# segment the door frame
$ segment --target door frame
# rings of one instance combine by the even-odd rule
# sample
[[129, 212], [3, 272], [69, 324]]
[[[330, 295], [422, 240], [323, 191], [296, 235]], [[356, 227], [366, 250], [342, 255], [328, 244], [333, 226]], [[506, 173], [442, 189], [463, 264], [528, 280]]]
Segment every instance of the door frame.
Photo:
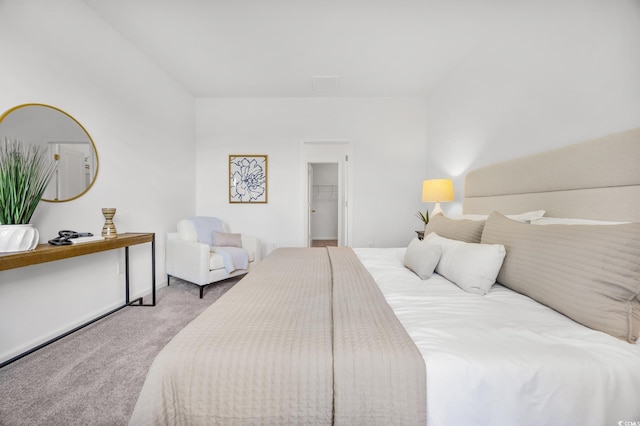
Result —
[[352, 144], [350, 139], [314, 138], [314, 139], [301, 139], [302, 175], [301, 182], [303, 193], [303, 203], [302, 210], [304, 235], [302, 237], [303, 246], [310, 246], [310, 189], [309, 164], [318, 163], [338, 163], [339, 179], [338, 246], [349, 246], [353, 238], [352, 192], [352, 169], [353, 165]]

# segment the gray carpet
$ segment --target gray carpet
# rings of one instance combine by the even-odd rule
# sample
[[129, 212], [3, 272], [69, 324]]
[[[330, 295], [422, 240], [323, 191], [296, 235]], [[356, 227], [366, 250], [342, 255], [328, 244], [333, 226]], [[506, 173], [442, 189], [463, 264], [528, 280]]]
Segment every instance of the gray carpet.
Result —
[[126, 425], [131, 414], [150, 365], [156, 355], [176, 333], [235, 284], [239, 279], [235, 278], [208, 286], [203, 299], [199, 299], [199, 287], [173, 278], [170, 285], [157, 291], [157, 307], [127, 307], [93, 324], [42, 349], [0, 369], [0, 425], [6, 426], [29, 425]]

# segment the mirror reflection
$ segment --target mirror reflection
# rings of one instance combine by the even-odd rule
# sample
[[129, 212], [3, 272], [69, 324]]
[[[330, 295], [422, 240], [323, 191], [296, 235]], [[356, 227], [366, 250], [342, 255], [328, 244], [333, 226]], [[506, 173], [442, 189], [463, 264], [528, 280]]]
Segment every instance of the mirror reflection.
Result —
[[0, 141], [5, 138], [16, 139], [29, 144], [44, 146], [53, 158], [58, 160], [58, 169], [47, 188], [43, 196], [42, 201], [68, 201], [77, 198], [87, 192], [94, 182], [97, 174], [98, 166], [98, 158], [94, 143], [88, 133], [80, 123], [67, 113], [55, 107], [43, 104], [25, 104], [14, 107], [0, 117]]

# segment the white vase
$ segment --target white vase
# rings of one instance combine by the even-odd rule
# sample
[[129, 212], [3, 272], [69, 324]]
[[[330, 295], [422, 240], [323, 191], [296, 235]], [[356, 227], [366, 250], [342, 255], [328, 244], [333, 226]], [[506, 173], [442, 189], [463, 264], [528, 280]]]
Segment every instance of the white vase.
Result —
[[0, 225], [0, 253], [5, 252], [16, 252], [32, 250], [38, 245], [39, 239], [39, 231], [31, 224], [21, 224], [17, 225]]

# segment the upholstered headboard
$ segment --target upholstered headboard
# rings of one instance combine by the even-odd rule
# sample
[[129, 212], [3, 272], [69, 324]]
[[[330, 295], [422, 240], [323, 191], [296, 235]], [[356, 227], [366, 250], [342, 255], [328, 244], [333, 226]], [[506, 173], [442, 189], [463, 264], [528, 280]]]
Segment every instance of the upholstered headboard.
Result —
[[640, 222], [640, 128], [592, 140], [474, 170], [468, 173], [465, 180], [465, 196], [463, 204], [464, 213], [487, 214], [495, 210], [505, 214], [513, 214], [536, 210], [546, 210], [546, 216]]

